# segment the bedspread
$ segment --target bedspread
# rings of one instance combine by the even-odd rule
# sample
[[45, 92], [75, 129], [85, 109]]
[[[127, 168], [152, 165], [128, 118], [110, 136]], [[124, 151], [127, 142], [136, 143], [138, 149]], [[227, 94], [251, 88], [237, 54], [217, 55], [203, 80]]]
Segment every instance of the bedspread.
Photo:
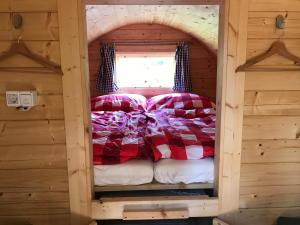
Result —
[[130, 159], [147, 159], [147, 154], [144, 140], [146, 125], [146, 116], [142, 113], [138, 111], [128, 113], [121, 111], [99, 111], [97, 112], [92, 112], [92, 128], [93, 150], [93, 159], [95, 165], [106, 164], [115, 164], [122, 163]]
[[192, 109], [188, 110], [180, 109], [168, 109], [156, 110], [146, 113], [149, 119], [146, 131], [146, 142], [151, 147], [154, 159], [156, 161], [162, 158], [169, 158], [181, 160], [194, 159], [200, 159], [206, 157], [214, 156], [215, 124], [216, 117], [215, 114], [215, 109], [211, 108], [203, 108], [201, 109]]

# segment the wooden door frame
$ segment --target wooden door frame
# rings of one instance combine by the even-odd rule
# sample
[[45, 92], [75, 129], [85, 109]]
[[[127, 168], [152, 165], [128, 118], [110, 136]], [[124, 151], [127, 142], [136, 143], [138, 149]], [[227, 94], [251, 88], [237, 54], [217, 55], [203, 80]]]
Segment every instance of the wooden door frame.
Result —
[[[90, 112], [89, 79], [85, 11], [85, 0], [57, 0], [58, 8], [62, 70], [64, 74], [63, 79], [63, 87], [67, 152], [68, 166], [71, 225], [85, 225], [89, 223], [91, 218], [93, 193], [93, 175], [91, 151], [92, 147], [90, 135]], [[248, 5], [249, 0], [226, 0], [221, 4], [220, 15], [221, 19], [219, 37], [217, 88], [217, 124], [216, 159], [219, 166], [216, 170], [216, 194], [219, 199], [219, 214], [228, 221], [233, 221], [233, 216], [239, 207], [240, 163], [243, 117], [244, 85], [245, 73], [235, 73], [237, 66], [245, 62], [246, 56]], [[193, 0], [186, 1], [182, 0], [166, 0], [162, 2], [158, 0], [145, 0], [144, 4], [167, 4], [171, 5], [194, 4], [214, 4], [222, 2], [221, 0], [203, 0], [199, 1]], [[141, 0], [132, 1], [124, 0], [113, 1], [103, 0], [86, 0], [95, 4], [143, 4]]]

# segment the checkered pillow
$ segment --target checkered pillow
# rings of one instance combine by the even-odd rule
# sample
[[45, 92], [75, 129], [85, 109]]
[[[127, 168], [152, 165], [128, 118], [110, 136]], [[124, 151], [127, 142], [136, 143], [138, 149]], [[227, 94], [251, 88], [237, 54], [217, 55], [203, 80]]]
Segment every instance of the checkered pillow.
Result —
[[212, 102], [206, 98], [198, 95], [197, 94], [185, 93], [170, 93], [172, 94], [168, 94], [155, 96], [151, 98], [147, 101], [147, 111], [157, 110], [169, 108], [174, 109], [185, 109], [208, 108], [212, 108], [214, 107]]
[[91, 110], [94, 111], [122, 111], [127, 112], [136, 111], [138, 110], [145, 111], [146, 105], [146, 99], [144, 96], [135, 94], [112, 94], [110, 95], [97, 96], [91, 100]]

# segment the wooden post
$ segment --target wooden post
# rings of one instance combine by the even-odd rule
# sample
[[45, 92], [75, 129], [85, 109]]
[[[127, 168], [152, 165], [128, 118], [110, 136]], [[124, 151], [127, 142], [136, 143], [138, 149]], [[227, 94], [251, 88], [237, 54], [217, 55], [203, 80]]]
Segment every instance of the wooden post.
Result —
[[217, 153], [216, 160], [218, 161], [219, 171], [217, 184], [217, 188], [219, 199], [219, 211], [221, 218], [225, 218], [233, 224], [235, 216], [239, 208], [240, 165], [241, 159], [242, 128], [243, 122], [244, 83], [245, 73], [235, 73], [237, 66], [245, 62], [246, 58], [247, 29], [248, 11], [248, 0], [226, 0], [221, 11], [221, 23], [219, 47], [218, 66], [217, 101], [217, 132], [216, 143]]
[[87, 225], [90, 221], [92, 192], [91, 185], [91, 159], [90, 154], [91, 143], [89, 135], [90, 120], [89, 111], [89, 106], [88, 79], [89, 76], [87, 64], [87, 45], [85, 29], [85, 8], [82, 0], [58, 0], [58, 7], [61, 57], [61, 61], [63, 73], [63, 90], [64, 104], [66, 139], [68, 164], [69, 186], [71, 221], [71, 225]]

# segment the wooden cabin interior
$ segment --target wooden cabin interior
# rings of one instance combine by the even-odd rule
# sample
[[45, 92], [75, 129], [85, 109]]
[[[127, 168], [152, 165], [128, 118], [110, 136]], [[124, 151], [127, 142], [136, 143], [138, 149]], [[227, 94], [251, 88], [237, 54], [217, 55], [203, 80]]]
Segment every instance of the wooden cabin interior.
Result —
[[[292, 0], [124, 0], [0, 0], [0, 225], [39, 225], [154, 224], [275, 225], [299, 224], [300, 210], [300, 0]], [[201, 157], [186, 147], [184, 159], [175, 157], [171, 148], [162, 149], [153, 142], [152, 130], [148, 126], [154, 120], [157, 127], [168, 112], [166, 118], [177, 119], [184, 125], [194, 119], [200, 123], [197, 116], [191, 117], [191, 112], [209, 119], [211, 126], [195, 128], [211, 135], [201, 143]], [[122, 155], [104, 155], [103, 139], [107, 130], [99, 130], [114, 117], [102, 117], [106, 112], [110, 115], [136, 116], [145, 122], [144, 133], [137, 140], [144, 140], [145, 145], [128, 158]], [[135, 60], [130, 68], [128, 60], [159, 58], [157, 65], [169, 64], [166, 83], [160, 83], [162, 75], [145, 76], [148, 70], [143, 70]], [[129, 105], [140, 104], [134, 111], [108, 110], [105, 101], [112, 96], [124, 96], [127, 100], [132, 94], [146, 96], [143, 103], [131, 99]], [[106, 72], [101, 72], [105, 66], [104, 46], [113, 46], [115, 61]], [[113, 74], [109, 84], [112, 91], [104, 92], [101, 76], [108, 71]], [[180, 64], [178, 53], [181, 46], [188, 46], [188, 60], [183, 60], [185, 67]], [[178, 74], [184, 74], [184, 81], [189, 81], [184, 91], [177, 90]], [[173, 96], [187, 97], [192, 99], [192, 107], [180, 102]], [[161, 102], [165, 95], [175, 103], [171, 106]], [[185, 115], [184, 119], [177, 115], [177, 110]], [[129, 119], [120, 121], [121, 125], [128, 124]], [[206, 160], [202, 167], [189, 167], [193, 164], [198, 166]], [[142, 85], [133, 83], [144, 78]], [[133, 161], [138, 161], [133, 167], [127, 166]], [[192, 175], [201, 172], [201, 177]], [[118, 87], [117, 91], [113, 86], [114, 82]], [[152, 117], [157, 110], [158, 116]]]

